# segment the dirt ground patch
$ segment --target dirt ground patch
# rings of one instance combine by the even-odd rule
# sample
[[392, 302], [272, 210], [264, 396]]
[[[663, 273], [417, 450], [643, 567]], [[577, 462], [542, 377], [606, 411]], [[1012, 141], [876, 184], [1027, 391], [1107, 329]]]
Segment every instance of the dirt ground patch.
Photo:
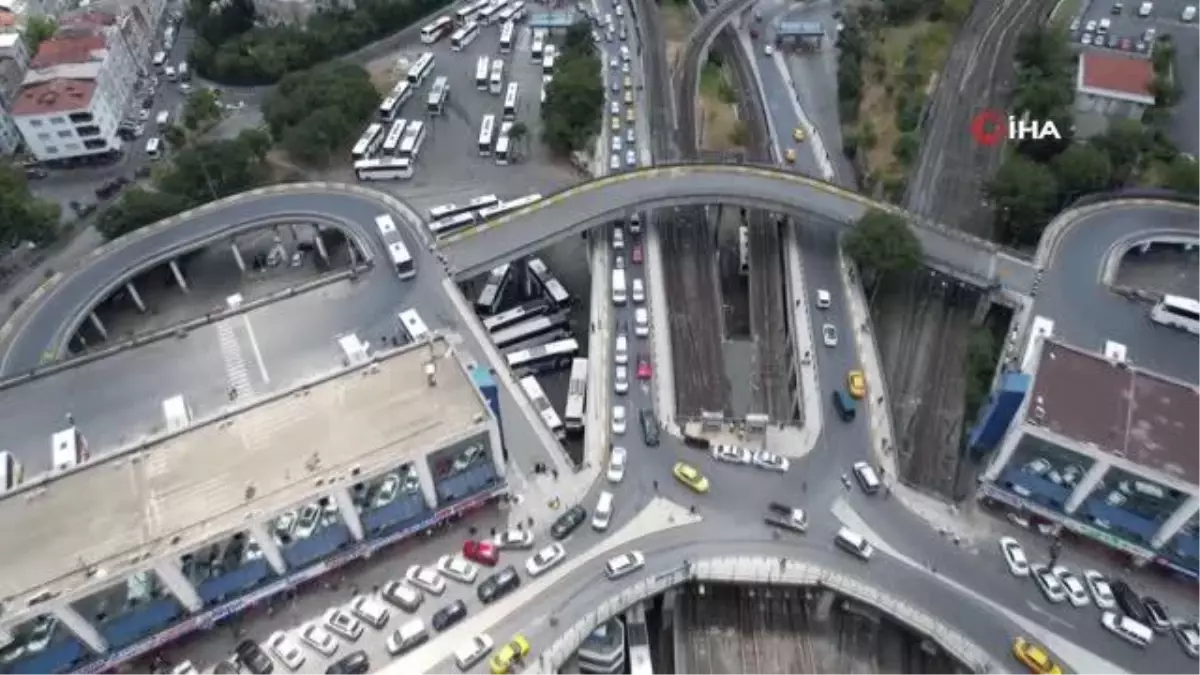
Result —
[[665, 56], [669, 69], [674, 70], [679, 53], [683, 50], [688, 38], [696, 23], [693, 12], [683, 3], [665, 3], [659, 6], [659, 10], [662, 24], [663, 38], [666, 43], [665, 50]]
[[380, 93], [386, 95], [399, 81], [403, 74], [407, 72], [409, 61], [404, 55], [391, 54], [374, 60], [368, 63], [366, 67], [373, 84]]
[[728, 69], [719, 68], [710, 63], [705, 66], [701, 74], [699, 105], [700, 111], [700, 150], [720, 152], [742, 149], [741, 137], [744, 133], [743, 126], [738, 117], [735, 102], [736, 98], [733, 92]]

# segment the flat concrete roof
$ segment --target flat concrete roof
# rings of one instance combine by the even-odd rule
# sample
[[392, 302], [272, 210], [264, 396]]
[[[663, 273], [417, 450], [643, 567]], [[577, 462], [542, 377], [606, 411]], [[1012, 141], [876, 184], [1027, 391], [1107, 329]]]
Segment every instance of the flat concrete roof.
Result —
[[1200, 432], [1197, 416], [1200, 394], [1195, 386], [1125, 364], [1116, 364], [1099, 355], [1047, 339], [1043, 346], [1026, 415], [1026, 423], [1045, 428], [1103, 452], [1196, 485], [1198, 480]]
[[[229, 415], [203, 421], [178, 434], [108, 455], [72, 471], [30, 483], [0, 499], [0, 530], [4, 535], [4, 555], [0, 557], [0, 598], [9, 614], [25, 608], [28, 597], [41, 594], [57, 596], [124, 575], [135, 565], [169, 552], [184, 552], [309, 499], [333, 485], [353, 483], [352, 468], [367, 476], [386, 470], [486, 428], [487, 407], [444, 339], [384, 355], [376, 362], [340, 372], [281, 393]], [[424, 367], [432, 357], [437, 365], [436, 387], [428, 384]]]

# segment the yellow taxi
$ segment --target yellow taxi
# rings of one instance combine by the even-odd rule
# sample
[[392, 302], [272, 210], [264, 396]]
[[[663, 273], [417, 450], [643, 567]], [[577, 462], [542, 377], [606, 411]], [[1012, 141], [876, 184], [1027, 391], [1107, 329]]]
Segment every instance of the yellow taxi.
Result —
[[610, 128], [612, 132], [619, 132], [621, 129], [621, 121], [619, 116], [611, 116]]
[[786, 161], [790, 163], [794, 163], [796, 159], [796, 153], [795, 149], [788, 148], [785, 153], [785, 157]]
[[867, 385], [865, 375], [862, 370], [850, 370], [847, 377], [848, 391], [850, 396], [856, 399], [861, 399], [865, 397], [867, 389]]
[[636, 119], [635, 108], [633, 107], [628, 107], [626, 110], [626, 114], [625, 119], [627, 124], [634, 124]]
[[524, 635], [519, 634], [514, 636], [511, 640], [500, 648], [490, 659], [490, 670], [495, 675], [503, 675], [509, 672], [514, 664], [522, 662], [529, 654], [531, 650], [530, 644]]
[[806, 135], [803, 128], [798, 125], [793, 131], [793, 137], [796, 142], [802, 142], [806, 139]]
[[674, 464], [673, 473], [674, 477], [694, 492], [703, 494], [709, 491], [709, 480], [704, 476], [694, 467], [682, 462]]
[[1017, 660], [1027, 667], [1030, 673], [1041, 675], [1061, 675], [1062, 671], [1060, 666], [1054, 661], [1044, 648], [1023, 638], [1016, 638], [1013, 643], [1013, 653]]

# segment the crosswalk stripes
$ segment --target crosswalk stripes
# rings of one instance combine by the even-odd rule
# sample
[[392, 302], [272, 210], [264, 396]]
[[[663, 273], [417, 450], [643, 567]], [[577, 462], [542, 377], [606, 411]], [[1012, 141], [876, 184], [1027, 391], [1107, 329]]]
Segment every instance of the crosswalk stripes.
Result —
[[253, 396], [255, 392], [240, 346], [229, 319], [219, 322], [216, 326], [219, 346], [229, 385], [236, 391], [239, 397], [248, 396]]

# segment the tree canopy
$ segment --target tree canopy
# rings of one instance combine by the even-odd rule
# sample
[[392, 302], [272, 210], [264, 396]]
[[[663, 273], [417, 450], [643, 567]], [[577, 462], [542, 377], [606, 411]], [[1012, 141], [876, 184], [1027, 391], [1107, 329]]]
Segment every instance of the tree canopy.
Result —
[[987, 192], [994, 206], [997, 223], [1003, 239], [1011, 243], [1031, 244], [1037, 241], [1045, 224], [1056, 211], [1059, 203], [1058, 184], [1055, 176], [1048, 167], [1018, 154], [1008, 156], [987, 187]]
[[182, 118], [183, 125], [189, 130], [194, 131], [209, 124], [221, 120], [221, 110], [216, 92], [206, 87], [195, 89], [187, 98], [183, 109]]
[[0, 163], [0, 245], [13, 246], [24, 240], [40, 244], [50, 241], [57, 235], [60, 210], [58, 205], [35, 198], [29, 189], [23, 168]]
[[251, 0], [231, 0], [217, 4], [206, 0], [190, 0], [188, 13], [198, 33], [189, 58], [200, 75], [216, 82], [239, 85], [275, 83], [288, 74], [307, 69], [365, 46], [419, 21], [449, 4], [449, 0], [357, 0], [354, 9], [330, 9], [313, 14], [303, 25], [259, 25]]
[[601, 72], [602, 66], [591, 38], [591, 30], [586, 22], [578, 22], [568, 28], [561, 53], [556, 60], [555, 77], [547, 87], [545, 103], [542, 107], [543, 139], [554, 152], [563, 155], [585, 148], [601, 128], [605, 96]]
[[321, 66], [308, 71], [288, 75], [271, 92], [262, 105], [263, 114], [272, 135], [293, 158], [306, 164], [326, 164], [335, 151], [352, 141], [378, 107], [380, 98], [366, 71], [355, 65], [338, 63]]
[[915, 270], [921, 264], [922, 252], [920, 244], [905, 218], [894, 213], [874, 209], [864, 214], [845, 236], [844, 247], [847, 255], [863, 268], [877, 274]]

